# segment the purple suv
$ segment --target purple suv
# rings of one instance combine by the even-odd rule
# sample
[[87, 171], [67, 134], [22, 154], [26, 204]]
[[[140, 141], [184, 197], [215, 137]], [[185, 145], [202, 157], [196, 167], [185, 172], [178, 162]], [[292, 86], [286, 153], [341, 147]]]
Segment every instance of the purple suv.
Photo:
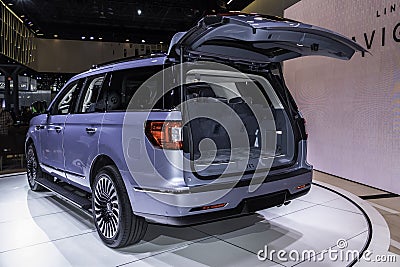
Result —
[[310, 190], [312, 178], [312, 167], [306, 161], [307, 136], [305, 122], [284, 82], [281, 62], [301, 56], [318, 55], [349, 60], [356, 51], [366, 51], [352, 40], [331, 31], [289, 20], [261, 15], [233, 13], [229, 15], [204, 17], [192, 30], [174, 35], [168, 54], [104, 65], [73, 77], [53, 100], [46, 113], [32, 118], [26, 141], [28, 183], [33, 191], [47, 189], [76, 206], [91, 213], [99, 235], [106, 245], [116, 248], [139, 242], [145, 234], [148, 222], [176, 225], [191, 225], [253, 213], [260, 210], [289, 203], [291, 199], [302, 196]]

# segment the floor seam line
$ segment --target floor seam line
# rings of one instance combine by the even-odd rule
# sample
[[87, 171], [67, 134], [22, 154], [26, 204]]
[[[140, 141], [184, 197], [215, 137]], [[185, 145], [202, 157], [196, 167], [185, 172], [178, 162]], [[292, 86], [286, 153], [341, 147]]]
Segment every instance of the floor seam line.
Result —
[[[243, 250], [250, 253], [256, 255], [257, 257], [257, 253], [255, 253], [249, 250], [232, 243], [221, 238], [217, 236], [213, 235], [211, 235], [208, 233], [195, 228], [192, 228], [200, 232], [211, 236], [219, 240], [231, 245], [235, 247]], [[267, 260], [280, 265], [282, 266], [286, 266], [282, 264], [271, 259], [267, 259]]]
[[60, 211], [56, 212], [40, 215], [28, 217], [29, 216], [18, 218], [19, 219], [14, 219], [6, 221], [0, 221], [0, 225], [6, 223], [17, 222], [15, 221], [26, 220], [32, 218], [38, 218], [47, 216], [52, 215], [63, 213], [68, 213], [68, 211]]
[[70, 238], [71, 238], [88, 234], [95, 232], [96, 232], [96, 230], [92, 230], [84, 233], [73, 235], [66, 237], [49, 240], [50, 241], [40, 242], [38, 243], [16, 248], [2, 251], [0, 251], [0, 255], [1, 254], [9, 252], [18, 250], [32, 247], [44, 244], [51, 243], [58, 241], [63, 240]]
[[[291, 266], [292, 267], [296, 266], [300, 264], [308, 261], [309, 263], [310, 261], [310, 259], [317, 257], [324, 251], [328, 249], [329, 249], [333, 248], [337, 246], [337, 244], [332, 246], [331, 246], [322, 250], [315, 255], [315, 257], [304, 259], [304, 260], [297, 263]], [[348, 238], [344, 240], [348, 241], [361, 235], [364, 233], [368, 232], [368, 229], [355, 235], [349, 238]]]
[[304, 211], [304, 210], [312, 208], [318, 206], [319, 204], [312, 203], [313, 205], [291, 212], [288, 213], [283, 215], [280, 215], [271, 219], [265, 218], [264, 216], [265, 220], [270, 221], [272, 221], [279, 218], [289, 215], [296, 213], [300, 211]]
[[320, 206], [321, 206], [334, 209], [339, 210], [346, 212], [347, 212], [355, 214], [362, 215], [362, 216], [364, 215], [360, 212], [362, 211], [358, 212], [352, 211], [340, 208], [329, 206], [328, 206], [325, 204], [320, 204]]
[[319, 205], [322, 204], [328, 203], [332, 201], [334, 201], [340, 199], [341, 199], [340, 195], [339, 197], [332, 199], [319, 203], [317, 203], [305, 200], [299, 199], [297, 200], [305, 202]]
[[146, 259], [159, 255], [166, 253], [171, 252], [177, 249], [194, 244], [199, 242], [213, 238], [214, 237], [209, 235], [208, 237], [201, 238], [201, 239], [196, 241], [192, 241], [186, 244], [183, 244], [177, 247], [171, 248], [164, 251], [161, 251], [152, 255], [147, 256], [142, 258], [131, 261], [117, 265], [116, 266], [116, 267], [125, 266], [125, 265], [140, 261]]

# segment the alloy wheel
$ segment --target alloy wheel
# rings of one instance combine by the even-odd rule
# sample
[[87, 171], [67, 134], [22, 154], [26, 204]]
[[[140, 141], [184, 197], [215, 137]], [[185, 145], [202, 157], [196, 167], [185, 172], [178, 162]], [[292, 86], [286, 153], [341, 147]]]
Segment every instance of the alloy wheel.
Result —
[[27, 174], [30, 185], [34, 185], [37, 178], [38, 170], [38, 163], [37, 161], [35, 152], [32, 146], [30, 147], [29, 148], [27, 154]]
[[119, 200], [114, 184], [109, 176], [105, 174], [103, 174], [98, 181], [95, 188], [94, 193], [94, 210], [95, 218], [98, 228], [103, 236], [109, 239], [113, 238], [117, 233], [119, 229], [120, 213], [120, 207]]

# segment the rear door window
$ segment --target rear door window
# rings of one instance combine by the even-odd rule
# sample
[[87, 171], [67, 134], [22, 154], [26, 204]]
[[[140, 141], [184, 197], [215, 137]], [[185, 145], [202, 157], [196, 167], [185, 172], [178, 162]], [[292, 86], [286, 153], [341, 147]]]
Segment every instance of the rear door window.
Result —
[[[126, 111], [130, 102], [135, 94], [145, 81], [158, 72], [162, 70], [162, 66], [153, 66], [149, 67], [145, 67], [128, 69], [114, 71], [112, 74], [110, 86], [108, 90], [107, 105], [107, 111]], [[164, 109], [163, 101], [157, 101], [159, 98], [158, 93], [163, 91], [159, 89], [163, 87], [163, 84], [156, 80], [146, 83], [146, 88], [142, 88], [140, 97], [135, 97], [133, 103], [128, 107], [136, 110], [157, 109]]]

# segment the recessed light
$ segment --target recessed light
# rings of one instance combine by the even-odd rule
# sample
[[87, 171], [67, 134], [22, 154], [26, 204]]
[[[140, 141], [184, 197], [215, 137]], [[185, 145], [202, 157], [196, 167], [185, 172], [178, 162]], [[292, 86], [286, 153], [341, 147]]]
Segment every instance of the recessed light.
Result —
[[19, 16], [22, 18], [23, 18], [26, 16], [24, 15]]
[[84, 36], [82, 36], [81, 39], [84, 40], [87, 38]]
[[91, 35], [90, 40], [94, 40], [94, 37], [92, 36]]
[[127, 39], [126, 38], [126, 42], [129, 42], [131, 40]]
[[101, 40], [104, 38], [100, 37], [97, 39]]
[[163, 41], [158, 42], [161, 44], [163, 44]]
[[6, 5], [13, 6], [13, 3], [9, 3]]
[[144, 43], [145, 43], [145, 40], [143, 38], [141, 42]]
[[137, 12], [138, 15], [140, 16], [142, 13], [141, 9], [138, 9]]
[[52, 35], [55, 37], [53, 38], [58, 38], [58, 35], [56, 34]]

